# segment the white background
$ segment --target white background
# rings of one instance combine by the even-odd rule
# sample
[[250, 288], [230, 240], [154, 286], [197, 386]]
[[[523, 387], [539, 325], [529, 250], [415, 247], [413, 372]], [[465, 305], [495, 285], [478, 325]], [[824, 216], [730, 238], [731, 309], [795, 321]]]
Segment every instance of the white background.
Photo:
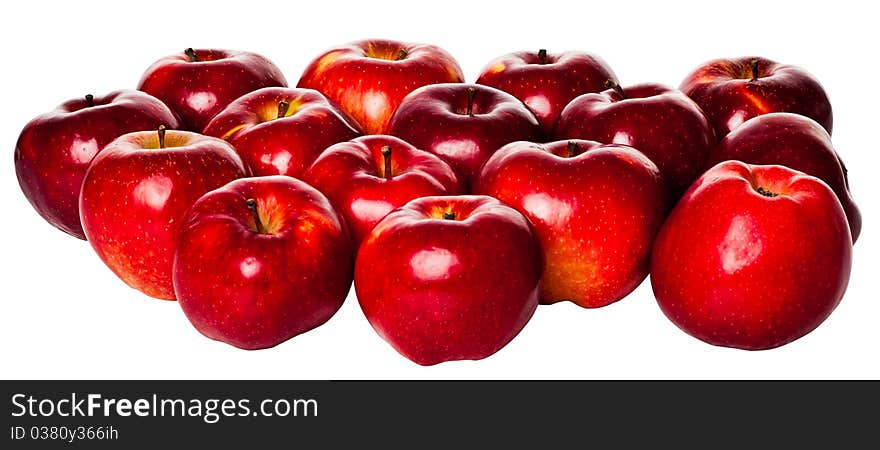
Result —
[[[811, 7], [802, 2], [550, 2], [385, 2], [370, 0], [349, 4], [330, 2], [168, 2], [155, 0], [148, 2], [64, 2], [49, 6], [34, 1], [5, 6], [0, 25], [3, 52], [0, 141], [8, 153], [0, 167], [2, 296], [0, 307], [0, 377], [9, 379], [100, 378], [147, 379], [159, 378], [356, 379], [536, 378], [599, 379], [880, 378], [880, 300], [877, 295], [878, 215], [877, 80], [877, 14], [839, 1]], [[801, 340], [773, 351], [750, 352], [713, 347], [689, 337], [672, 325], [656, 306], [647, 280], [630, 297], [601, 310], [585, 310], [568, 303], [542, 307], [514, 341], [491, 358], [421, 367], [400, 356], [370, 329], [352, 293], [339, 313], [324, 326], [269, 350], [246, 352], [202, 337], [187, 321], [176, 303], [150, 299], [124, 285], [101, 263], [88, 244], [56, 231], [34, 212], [16, 185], [12, 154], [17, 135], [28, 120], [69, 98], [135, 86], [143, 70], [157, 58], [190, 47], [213, 47], [255, 51], [275, 61], [293, 86], [307, 62], [331, 46], [371, 36], [438, 44], [455, 55], [471, 83], [488, 60], [509, 51], [544, 48], [551, 50], [580, 49], [600, 54], [611, 65], [624, 85], [652, 80], [676, 86], [697, 64], [712, 58], [756, 54], [805, 67], [823, 83], [834, 106], [834, 144], [849, 166], [851, 187], [866, 223], [855, 249], [850, 286], [840, 306], [822, 326]]]

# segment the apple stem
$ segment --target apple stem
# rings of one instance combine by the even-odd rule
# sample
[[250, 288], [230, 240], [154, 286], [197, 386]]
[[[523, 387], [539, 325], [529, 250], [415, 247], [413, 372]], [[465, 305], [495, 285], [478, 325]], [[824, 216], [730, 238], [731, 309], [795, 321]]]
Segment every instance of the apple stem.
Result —
[[277, 118], [281, 118], [285, 117], [288, 111], [290, 105], [287, 101], [281, 100], [278, 104], [277, 114]]
[[165, 142], [166, 126], [164, 125], [159, 125], [158, 130], [157, 128], [159, 146], [160, 150], [165, 148]]
[[186, 55], [190, 60], [190, 62], [199, 62], [199, 59], [196, 54], [193, 48], [187, 48], [184, 52]]
[[617, 83], [610, 79], [605, 82], [605, 85], [606, 89], [612, 89], [623, 99], [627, 99], [627, 97], [622, 87]]
[[466, 111], [467, 115], [472, 116], [473, 114], [473, 108], [476, 92], [476, 88], [474, 87], [470, 87], [467, 89], [468, 95], [467, 109]]
[[539, 49], [538, 54], [538, 59], [540, 64], [546, 64], [547, 54], [547, 50], [545, 49]]
[[93, 107], [94, 105], [94, 97], [92, 94], [88, 94], [85, 96], [85, 100], [86, 102], [88, 107]]
[[766, 197], [775, 197], [780, 195], [776, 193], [763, 188], [763, 187], [760, 186], [756, 188], [756, 191], [760, 194]]
[[405, 59], [409, 54], [409, 52], [405, 49], [400, 49], [397, 55], [396, 60], [399, 61]]
[[443, 217], [444, 220], [454, 220], [457, 218], [456, 217], [455, 213], [451, 211], [446, 211], [448, 212], [444, 212]]
[[568, 146], [568, 155], [569, 157], [573, 157], [577, 156], [580, 150], [579, 145], [574, 141], [568, 141], [567, 148]]
[[256, 228], [258, 233], [266, 233], [266, 230], [260, 218], [257, 208], [257, 204], [256, 199], [250, 198], [246, 200], [246, 204], [249, 211], [250, 211], [255, 223]]
[[392, 159], [391, 161], [392, 154], [392, 150], [390, 146], [386, 145], [381, 150], [381, 154], [383, 155], [384, 173], [384, 178], [390, 181], [393, 177], [392, 166]]
[[759, 62], [757, 58], [752, 58], [750, 61], [750, 65], [751, 69], [752, 77], [750, 81], [756, 81], [758, 78], [758, 66]]

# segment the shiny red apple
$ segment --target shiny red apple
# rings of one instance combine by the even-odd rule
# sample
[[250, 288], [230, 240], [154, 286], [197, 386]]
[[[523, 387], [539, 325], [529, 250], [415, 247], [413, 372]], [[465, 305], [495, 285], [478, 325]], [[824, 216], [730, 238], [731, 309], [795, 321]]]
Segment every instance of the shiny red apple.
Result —
[[131, 90], [120, 90], [101, 96], [88, 95], [65, 102], [52, 111], [34, 118], [24, 127], [17, 141], [14, 156], [16, 173], [21, 189], [35, 210], [53, 226], [79, 239], [85, 239], [79, 216], [78, 200], [83, 178], [90, 162], [103, 147], [118, 137], [129, 132], [155, 129], [160, 125], [176, 129], [180, 124], [170, 109], [157, 99], [142, 92]]
[[184, 216], [191, 205], [204, 194], [248, 173], [240, 158], [229, 144], [219, 139], [183, 131], [165, 130], [129, 133], [111, 142], [95, 157], [84, 178], [79, 205], [84, 233], [103, 262], [128, 285], [152, 297], [171, 300], [175, 298], [172, 283], [172, 262]]
[[450, 54], [437, 46], [385, 40], [362, 40], [328, 50], [311, 62], [302, 75], [298, 83], [298, 87], [315, 89], [321, 92], [357, 121], [363, 131], [369, 134], [386, 134], [386, 126], [391, 115], [405, 96], [420, 86], [437, 83], [462, 82], [464, 78], [457, 62]]
[[224, 139], [231, 143], [255, 176], [268, 175], [286, 175], [299, 178], [322, 151], [333, 144], [355, 138], [360, 134], [348, 117], [334, 106], [319, 92], [309, 89], [270, 87], [251, 92], [234, 101], [210, 121], [203, 134]]
[[488, 196], [448, 196], [417, 198], [385, 217], [362, 244], [355, 263], [355, 287], [360, 306], [374, 329], [402, 355], [421, 365], [431, 365], [446, 361], [484, 358], [494, 354], [518, 334], [536, 310], [542, 267], [541, 248], [528, 220], [515, 210]]
[[773, 164], [783, 165], [816, 177], [827, 183], [836, 194], [847, 216], [854, 242], [859, 236], [861, 229], [861, 214], [850, 194], [846, 167], [834, 149], [830, 136], [820, 124], [804, 116], [791, 113], [768, 113], [748, 120], [728, 134], [710, 154], [707, 169], [724, 160], [738, 160], [746, 163], [766, 165]]
[[462, 194], [464, 188], [452, 168], [435, 155], [418, 149], [397, 137], [382, 135], [370, 135], [332, 146], [326, 150], [303, 176], [304, 180], [324, 193], [344, 216], [352, 233], [354, 242], [357, 246], [380, 220], [393, 210], [416, 198], [428, 196]]
[[205, 336], [244, 349], [259, 349], [271, 347], [323, 324], [340, 308], [351, 286], [354, 256], [342, 220], [326, 198], [315, 189], [296, 179], [277, 175], [236, 180], [203, 196], [192, 206], [181, 229], [174, 261], [173, 282], [179, 303], [190, 322]]
[[617, 84], [617, 78], [612, 70], [603, 59], [596, 55], [578, 51], [568, 51], [560, 53], [549, 53], [544, 49], [536, 51], [524, 51], [507, 54], [497, 58], [486, 65], [477, 79], [477, 83], [497, 88], [513, 95], [525, 103], [537, 118], [543, 130], [549, 134], [563, 108], [574, 98], [585, 93], [599, 92], [606, 89], [605, 84], [609, 79]]
[[719, 139], [752, 117], [772, 112], [790, 112], [807, 116], [821, 124], [830, 134], [832, 130], [832, 108], [826, 93], [819, 82], [810, 74], [800, 67], [778, 63], [769, 59], [757, 57], [743, 57], [727, 59], [718, 59], [707, 62], [695, 69], [682, 83], [680, 89], [700, 106], [713, 123]]
[[695, 103], [679, 91], [659, 84], [647, 83], [624, 88], [613, 83], [608, 83], [611, 88], [601, 93], [581, 95], [566, 106], [561, 114], [554, 133], [556, 139], [583, 139], [631, 146], [644, 153], [657, 165], [674, 195], [680, 194], [702, 173], [709, 151], [717, 142], [710, 122]]
[[546, 266], [541, 284], [541, 303], [554, 303], [567, 300], [586, 308], [601, 307], [619, 300], [635, 289], [648, 274], [649, 257], [654, 238], [668, 211], [667, 189], [655, 164], [637, 150], [621, 145], [603, 145], [592, 141], [570, 140], [543, 144], [516, 142], [507, 145], [492, 156], [483, 168], [475, 193], [490, 195], [521, 212], [530, 220], [541, 243]]
[[218, 49], [195, 49], [189, 48], [182, 52], [161, 58], [147, 69], [139, 82], [138, 89], [153, 95], [161, 100], [179, 115], [188, 130], [201, 132], [210, 120], [234, 100], [245, 94], [264, 87], [279, 86], [287, 86], [287, 82], [279, 69], [270, 61], [264, 57], [253, 53]]
[[852, 244], [845, 214], [834, 192], [821, 180], [782, 166], [751, 166], [738, 161], [727, 161], [709, 170], [685, 193], [661, 229], [654, 246], [651, 269], [651, 283], [660, 308], [673, 323], [689, 334], [710, 344], [752, 350], [768, 349], [784, 345], [805, 335], [821, 324], [837, 306], [847, 286], [851, 268]]
[[520, 100], [505, 92], [488, 86], [458, 83], [449, 83], [426, 86], [415, 90], [403, 100], [389, 122], [388, 133], [399, 137], [419, 148], [434, 153], [450, 164], [470, 186], [475, 181], [483, 164], [493, 153], [506, 144], [517, 140], [540, 141], [543, 135], [536, 118]]

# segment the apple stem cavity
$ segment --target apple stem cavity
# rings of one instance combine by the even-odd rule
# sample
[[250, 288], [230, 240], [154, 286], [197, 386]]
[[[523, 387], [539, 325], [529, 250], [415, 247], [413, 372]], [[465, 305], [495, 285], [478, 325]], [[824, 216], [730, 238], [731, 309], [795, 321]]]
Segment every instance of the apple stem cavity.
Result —
[[545, 49], [539, 49], [538, 54], [538, 58], [539, 64], [546, 64], [547, 62], [547, 50]]
[[166, 126], [164, 125], [159, 125], [158, 129], [157, 129], [159, 148], [164, 150], [165, 146], [165, 142]]
[[444, 220], [456, 220], [456, 215], [455, 213], [451, 211], [446, 211], [448, 212], [444, 212], [443, 217]]
[[91, 94], [87, 94], [85, 97], [85, 102], [86, 100], [87, 107], [91, 107], [95, 106], [94, 101], [94, 96]]
[[409, 54], [409, 52], [405, 49], [400, 49], [398, 52], [396, 59], [398, 61], [405, 59], [406, 59]]
[[189, 58], [190, 62], [199, 62], [199, 59], [196, 54], [193, 48], [187, 48], [184, 52], [187, 57]]
[[579, 145], [574, 141], [568, 141], [567, 145], [568, 151], [568, 155], [570, 158], [578, 155], [580, 150]]
[[261, 220], [257, 207], [257, 203], [255, 199], [249, 197], [246, 201], [247, 207], [251, 214], [253, 218], [255, 223], [256, 231], [261, 234], [265, 234], [266, 230]]
[[385, 179], [389, 180], [393, 180], [392, 163], [392, 150], [390, 146], [386, 145], [387, 146], [382, 147], [381, 152], [383, 159], [384, 171], [383, 175]]
[[608, 79], [604, 84], [606, 89], [612, 89], [623, 99], [627, 99], [627, 97], [622, 87], [617, 83], [612, 80]]
[[468, 94], [468, 98], [467, 105], [466, 114], [473, 117], [473, 108], [476, 92], [476, 87], [469, 87], [467, 90]]
[[278, 119], [285, 117], [289, 109], [290, 104], [286, 101], [282, 100], [278, 102], [277, 117]]
[[757, 58], [753, 58], [750, 60], [750, 64], [752, 77], [750, 81], [755, 81], [759, 78], [758, 73], [758, 68], [759, 62]]
[[757, 192], [762, 195], [770, 198], [777, 197], [779, 194], [766, 189], [760, 186], [759, 185], [756, 189]]

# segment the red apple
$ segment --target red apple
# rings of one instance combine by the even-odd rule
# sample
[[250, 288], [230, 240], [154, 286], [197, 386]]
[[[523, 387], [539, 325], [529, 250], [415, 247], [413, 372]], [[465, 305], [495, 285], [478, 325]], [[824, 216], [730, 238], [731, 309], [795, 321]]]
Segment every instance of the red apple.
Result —
[[147, 94], [132, 90], [120, 90], [101, 96], [86, 95], [82, 98], [67, 101], [52, 111], [34, 118], [25, 126], [18, 139], [15, 150], [15, 169], [20, 186], [27, 199], [39, 214], [53, 226], [79, 239], [85, 239], [79, 216], [78, 199], [84, 175], [89, 164], [95, 155], [107, 144], [118, 137], [129, 132], [155, 129], [160, 125], [175, 129], [180, 125], [174, 114], [159, 100]]
[[516, 142], [509, 144], [494, 154], [484, 166], [475, 192], [492, 196], [521, 212], [530, 220], [541, 243], [546, 266], [541, 284], [541, 303], [553, 303], [568, 300], [586, 308], [601, 307], [619, 300], [636, 288], [647, 275], [651, 246], [668, 209], [667, 190], [656, 166], [646, 156], [634, 149], [619, 145], [604, 145], [591, 141], [570, 140], [543, 144]]
[[679, 195], [702, 173], [708, 153], [717, 142], [710, 122], [697, 105], [679, 91], [659, 84], [647, 83], [634, 86], [625, 89], [613, 83], [608, 83], [611, 88], [601, 93], [581, 95], [566, 106], [561, 114], [554, 133], [556, 139], [582, 139], [632, 146], [645, 154], [657, 165], [674, 195]]
[[230, 142], [255, 175], [286, 175], [299, 178], [324, 149], [338, 142], [347, 141], [356, 137], [360, 134], [347, 117], [318, 92], [310, 89], [270, 87], [251, 92], [234, 101], [210, 121], [203, 134], [220, 138]]
[[834, 149], [830, 136], [821, 125], [804, 116], [790, 113], [768, 113], [748, 120], [726, 136], [710, 154], [708, 168], [726, 160], [738, 160], [746, 163], [766, 165], [773, 164], [783, 165], [816, 177], [827, 183], [836, 194], [847, 216], [854, 243], [858, 237], [861, 229], [861, 213], [850, 195], [846, 167]]
[[271, 61], [254, 53], [215, 49], [188, 49], [183, 52], [161, 58], [148, 68], [140, 80], [138, 89], [155, 96], [164, 102], [179, 115], [187, 129], [200, 133], [210, 120], [234, 100], [245, 94], [264, 87], [288, 85], [280, 70]]
[[521, 101], [509, 94], [489, 86], [455, 83], [425, 86], [414, 91], [403, 100], [388, 125], [389, 134], [397, 136], [416, 146], [439, 156], [451, 165], [470, 186], [475, 181], [483, 164], [493, 153], [506, 144], [517, 140], [540, 141], [543, 135], [536, 118]]
[[479, 76], [477, 83], [497, 88], [513, 95], [525, 103], [536, 116], [543, 130], [549, 134], [562, 110], [571, 100], [580, 95], [604, 90], [606, 81], [610, 80], [617, 83], [617, 78], [611, 69], [602, 58], [585, 52], [569, 51], [558, 54], [549, 53], [542, 49], [537, 52], [522, 51], [501, 56], [488, 63]]
[[706, 62], [694, 70], [682, 83], [680, 89], [697, 103], [711, 119], [719, 139], [750, 118], [772, 112], [789, 112], [808, 116], [822, 125], [830, 134], [832, 130], [832, 108], [824, 89], [814, 77], [800, 67], [782, 64], [761, 57], [743, 57], [730, 59], [719, 59]]
[[298, 83], [298, 87], [315, 89], [321, 92], [356, 120], [367, 134], [381, 134], [386, 132], [386, 126], [391, 115], [405, 96], [418, 87], [433, 83], [462, 82], [464, 78], [458, 64], [450, 54], [437, 46], [385, 40], [362, 40], [328, 50], [313, 61], [305, 70]]
[[327, 199], [315, 189], [296, 179], [278, 175], [236, 180], [201, 197], [190, 209], [182, 226], [174, 260], [173, 281], [179, 303], [190, 322], [205, 336], [245, 349], [259, 349], [271, 347], [323, 324], [341, 307], [352, 283], [353, 255], [342, 221]]
[[727, 161], [709, 170], [685, 193], [661, 229], [654, 246], [651, 269], [651, 284], [660, 307], [669, 319], [688, 334], [714, 345], [753, 350], [768, 349], [789, 343], [811, 332], [830, 315], [843, 296], [850, 276], [852, 244], [845, 214], [834, 192], [821, 180], [782, 166], [751, 166], [738, 161]]
[[137, 132], [124, 135], [109, 144], [94, 159], [85, 176], [79, 203], [84, 233], [97, 254], [112, 271], [130, 286], [156, 298], [173, 300], [175, 296], [172, 284], [172, 264], [180, 227], [188, 208], [203, 194], [247, 174], [246, 168], [232, 147], [222, 140], [193, 133], [161, 129], [157, 132]]
[[362, 309], [373, 328], [400, 353], [418, 364], [431, 365], [450, 360], [481, 359], [494, 354], [516, 336], [533, 314], [538, 304], [538, 286], [542, 270], [541, 249], [528, 220], [515, 210], [490, 197], [482, 196], [447, 196], [416, 199], [390, 214], [380, 222], [360, 247], [355, 264], [355, 289]]
[[314, 186], [326, 195], [344, 216], [349, 226], [356, 245], [363, 240], [380, 220], [393, 210], [416, 198], [428, 196], [462, 194], [463, 186], [450, 166], [433, 154], [423, 151], [396, 137], [383, 135], [370, 135], [334, 145], [327, 149], [304, 175], [303, 180]]

